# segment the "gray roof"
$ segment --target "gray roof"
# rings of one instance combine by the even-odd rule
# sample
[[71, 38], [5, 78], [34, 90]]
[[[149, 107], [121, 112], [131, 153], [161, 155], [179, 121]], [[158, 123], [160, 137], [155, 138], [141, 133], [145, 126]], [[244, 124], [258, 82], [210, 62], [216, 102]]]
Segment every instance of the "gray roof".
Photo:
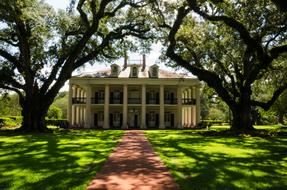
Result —
[[[108, 77], [115, 78], [110, 76], [111, 74], [111, 68], [107, 68], [107, 69], [95, 71], [84, 72], [80, 74], [74, 76], [74, 77], [93, 78], [110, 78]], [[195, 78], [194, 76], [190, 76], [186, 74], [182, 73], [178, 73], [159, 69], [158, 72], [158, 78]], [[120, 72], [118, 76], [118, 78], [130, 78], [130, 75], [131, 65], [127, 65], [126, 69], [121, 66], [120, 67]], [[138, 79], [139, 78], [149, 78], [149, 70], [151, 66], [146, 66], [144, 70], [142, 70], [142, 65], [138, 65], [139, 67]]]

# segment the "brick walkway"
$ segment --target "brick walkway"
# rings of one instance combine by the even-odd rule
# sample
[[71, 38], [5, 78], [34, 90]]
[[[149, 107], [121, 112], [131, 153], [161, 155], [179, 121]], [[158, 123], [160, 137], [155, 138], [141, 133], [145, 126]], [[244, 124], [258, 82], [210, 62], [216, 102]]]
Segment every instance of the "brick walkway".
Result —
[[151, 146], [145, 137], [142, 131], [127, 131], [113, 153], [110, 156], [107, 161], [103, 166], [101, 170], [97, 173], [95, 177], [87, 188], [87, 190], [179, 190], [179, 187], [174, 181], [167, 169], [163, 164], [159, 157], [154, 152]]

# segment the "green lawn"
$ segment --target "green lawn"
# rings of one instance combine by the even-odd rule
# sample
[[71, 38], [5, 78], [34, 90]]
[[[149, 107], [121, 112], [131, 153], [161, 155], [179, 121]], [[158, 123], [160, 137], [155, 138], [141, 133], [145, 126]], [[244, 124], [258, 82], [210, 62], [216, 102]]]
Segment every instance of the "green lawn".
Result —
[[286, 189], [287, 185], [287, 137], [272, 137], [263, 138], [259, 137], [239, 136], [228, 137], [224, 136], [211, 136], [201, 135], [196, 131], [188, 131], [184, 130], [180, 131], [169, 131], [145, 131], [146, 135], [152, 144], [155, 150], [160, 156], [170, 170], [175, 179], [180, 185], [182, 190], [221, 189], [233, 190], [242, 189], [246, 190], [250, 189]]
[[56, 189], [76, 189], [83, 190], [94, 176], [115, 146], [124, 131], [88, 131], [81, 131], [59, 132], [52, 134], [44, 134], [12, 135], [11, 132], [0, 132], [0, 189], [14, 189], [20, 190], [39, 189], [43, 190]]

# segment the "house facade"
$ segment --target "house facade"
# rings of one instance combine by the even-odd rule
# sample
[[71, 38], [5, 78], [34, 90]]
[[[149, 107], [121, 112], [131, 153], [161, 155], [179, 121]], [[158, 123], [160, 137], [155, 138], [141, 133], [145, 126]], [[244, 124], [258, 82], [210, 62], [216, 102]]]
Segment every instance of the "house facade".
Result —
[[126, 58], [123, 67], [113, 63], [109, 69], [100, 71], [83, 73], [72, 77], [69, 82], [68, 120], [71, 126], [75, 128], [132, 129], [155, 129], [193, 127], [199, 123], [200, 119], [200, 83], [197, 78], [162, 70], [156, 65], [146, 66], [145, 59], [145, 55], [141, 61], [128, 61]]

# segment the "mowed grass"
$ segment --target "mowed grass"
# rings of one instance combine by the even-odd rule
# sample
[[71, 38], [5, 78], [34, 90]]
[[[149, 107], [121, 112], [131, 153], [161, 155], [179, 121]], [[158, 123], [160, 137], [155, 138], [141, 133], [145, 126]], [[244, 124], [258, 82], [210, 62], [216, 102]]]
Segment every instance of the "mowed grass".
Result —
[[262, 137], [238, 136], [210, 136], [198, 133], [198, 131], [168, 131], [162, 130], [160, 131], [146, 131], [145, 133], [156, 151], [170, 170], [176, 181], [180, 185], [182, 190], [203, 190], [218, 189], [235, 190], [240, 189], [244, 190], [265, 189], [286, 189], [287, 185], [287, 137], [283, 136], [260, 138]]
[[10, 132], [0, 132], [0, 189], [30, 190], [35, 189], [48, 190], [61, 189], [65, 190], [70, 189], [77, 189], [82, 190], [86, 188], [88, 184], [100, 167], [105, 161], [122, 135], [124, 131], [83, 131], [76, 130], [72, 131], [59, 132], [52, 134], [29, 134], [25, 135], [13, 134]]

